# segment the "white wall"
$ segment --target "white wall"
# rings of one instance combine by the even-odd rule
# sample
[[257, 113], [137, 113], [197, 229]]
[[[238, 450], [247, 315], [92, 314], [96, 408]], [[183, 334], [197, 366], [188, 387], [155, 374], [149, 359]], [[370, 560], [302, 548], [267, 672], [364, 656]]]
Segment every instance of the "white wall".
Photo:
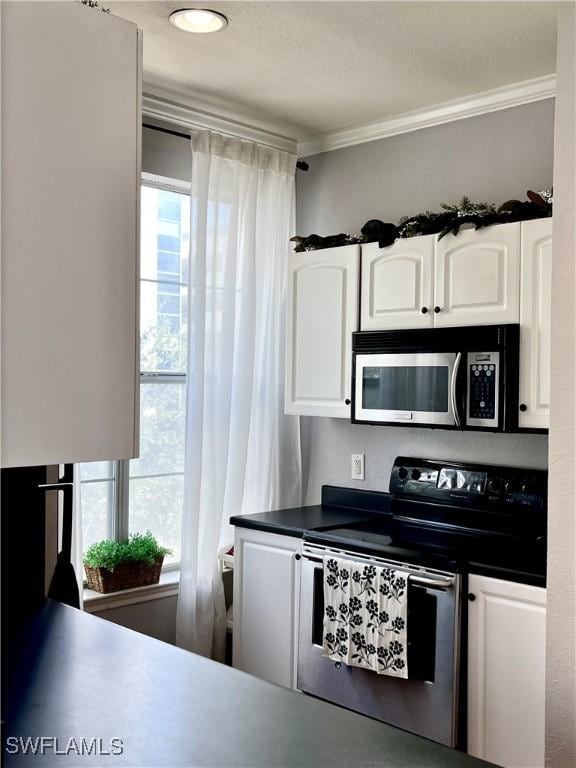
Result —
[[558, 94], [557, 103], [554, 172], [555, 190], [553, 295], [552, 306], [552, 365], [548, 563], [546, 760], [548, 768], [575, 768], [576, 760], [576, 487], [574, 479], [576, 472], [576, 193], [576, 11], [574, 3], [564, 3], [560, 9], [558, 23]]
[[[549, 100], [327, 153], [309, 158], [310, 171], [297, 173], [297, 234], [329, 234], [344, 231], [358, 232], [366, 220], [373, 217], [396, 223], [402, 214], [413, 214], [426, 209], [438, 210], [441, 203], [457, 201], [466, 193], [473, 199], [500, 202], [513, 197], [523, 199], [527, 189], [539, 190], [553, 185], [554, 102]], [[396, 455], [465, 460], [540, 468], [546, 468], [548, 441], [545, 435], [502, 435], [463, 433], [424, 429], [375, 427], [351, 424], [343, 420], [320, 418], [302, 418], [304, 489], [306, 503], [317, 503], [322, 485], [326, 483], [387, 491], [390, 468]], [[366, 453], [366, 481], [352, 481], [350, 477], [350, 454], [354, 453]]]
[[169, 596], [101, 611], [90, 611], [94, 615], [166, 642], [175, 644], [175, 629], [177, 596]]

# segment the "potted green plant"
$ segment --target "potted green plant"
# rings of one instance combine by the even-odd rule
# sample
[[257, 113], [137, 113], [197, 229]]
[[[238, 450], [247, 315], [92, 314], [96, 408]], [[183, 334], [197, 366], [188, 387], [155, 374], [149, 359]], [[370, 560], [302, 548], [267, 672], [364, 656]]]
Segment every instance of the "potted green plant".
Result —
[[158, 583], [164, 557], [172, 551], [160, 545], [148, 530], [145, 534], [137, 533], [131, 534], [129, 538], [121, 541], [105, 540], [92, 544], [84, 555], [83, 561], [89, 588], [102, 593], [106, 593]]

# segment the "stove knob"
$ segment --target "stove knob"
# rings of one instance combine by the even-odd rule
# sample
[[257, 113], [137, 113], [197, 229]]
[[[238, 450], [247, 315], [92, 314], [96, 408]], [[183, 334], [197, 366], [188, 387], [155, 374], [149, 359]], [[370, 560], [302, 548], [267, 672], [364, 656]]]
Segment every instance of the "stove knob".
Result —
[[505, 481], [504, 486], [504, 491], [508, 494], [514, 493], [517, 489], [516, 484], [513, 480], [509, 479]]
[[419, 470], [415, 468], [415, 469], [412, 470], [411, 475], [412, 480], [417, 480], [420, 478], [421, 474], [420, 470]]
[[532, 480], [528, 479], [523, 479], [520, 487], [521, 493], [525, 494], [529, 494], [533, 493], [537, 490], [535, 484]]
[[404, 467], [400, 467], [398, 470], [398, 475], [400, 479], [404, 479], [407, 477], [408, 473], [407, 469]]
[[489, 480], [488, 485], [488, 491], [491, 493], [497, 494], [501, 492], [502, 484], [500, 477], [494, 477]]

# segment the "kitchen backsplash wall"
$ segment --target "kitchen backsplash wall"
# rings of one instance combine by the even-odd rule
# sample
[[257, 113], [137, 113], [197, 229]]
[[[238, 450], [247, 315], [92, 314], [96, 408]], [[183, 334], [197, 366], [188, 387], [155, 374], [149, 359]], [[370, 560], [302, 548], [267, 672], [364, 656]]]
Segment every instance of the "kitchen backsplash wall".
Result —
[[[395, 458], [400, 455], [540, 468], [547, 468], [548, 439], [546, 435], [508, 435], [484, 433], [458, 432], [428, 429], [354, 425], [342, 419], [302, 417], [303, 479], [303, 493], [305, 504], [319, 504], [321, 485], [328, 484], [387, 492], [390, 473]], [[365, 481], [351, 480], [351, 453], [365, 453]]]
[[[332, 234], [345, 231], [357, 232], [369, 218], [395, 222], [404, 214], [412, 215], [425, 210], [438, 210], [442, 202], [455, 202], [466, 194], [474, 200], [501, 203], [510, 198], [522, 198], [528, 189], [540, 190], [552, 186], [554, 111], [553, 99], [326, 153], [309, 158], [310, 171], [297, 173], [296, 209], [298, 234]], [[408, 428], [371, 427], [351, 424], [345, 420], [305, 417], [302, 421], [304, 496], [306, 503], [318, 503], [322, 483], [387, 491], [391, 465], [398, 454], [543, 468], [547, 466], [548, 439], [546, 435], [503, 435]], [[364, 453], [366, 457], [365, 481], [351, 481], [351, 453]]]

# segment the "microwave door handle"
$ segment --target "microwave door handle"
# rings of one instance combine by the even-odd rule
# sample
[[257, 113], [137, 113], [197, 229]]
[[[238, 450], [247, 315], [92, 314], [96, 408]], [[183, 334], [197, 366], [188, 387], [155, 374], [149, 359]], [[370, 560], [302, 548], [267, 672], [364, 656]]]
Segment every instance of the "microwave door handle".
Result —
[[456, 357], [452, 373], [451, 382], [450, 394], [452, 407], [456, 426], [461, 426], [460, 416], [458, 411], [458, 407], [456, 391], [457, 385], [457, 377], [463, 353], [459, 352]]

